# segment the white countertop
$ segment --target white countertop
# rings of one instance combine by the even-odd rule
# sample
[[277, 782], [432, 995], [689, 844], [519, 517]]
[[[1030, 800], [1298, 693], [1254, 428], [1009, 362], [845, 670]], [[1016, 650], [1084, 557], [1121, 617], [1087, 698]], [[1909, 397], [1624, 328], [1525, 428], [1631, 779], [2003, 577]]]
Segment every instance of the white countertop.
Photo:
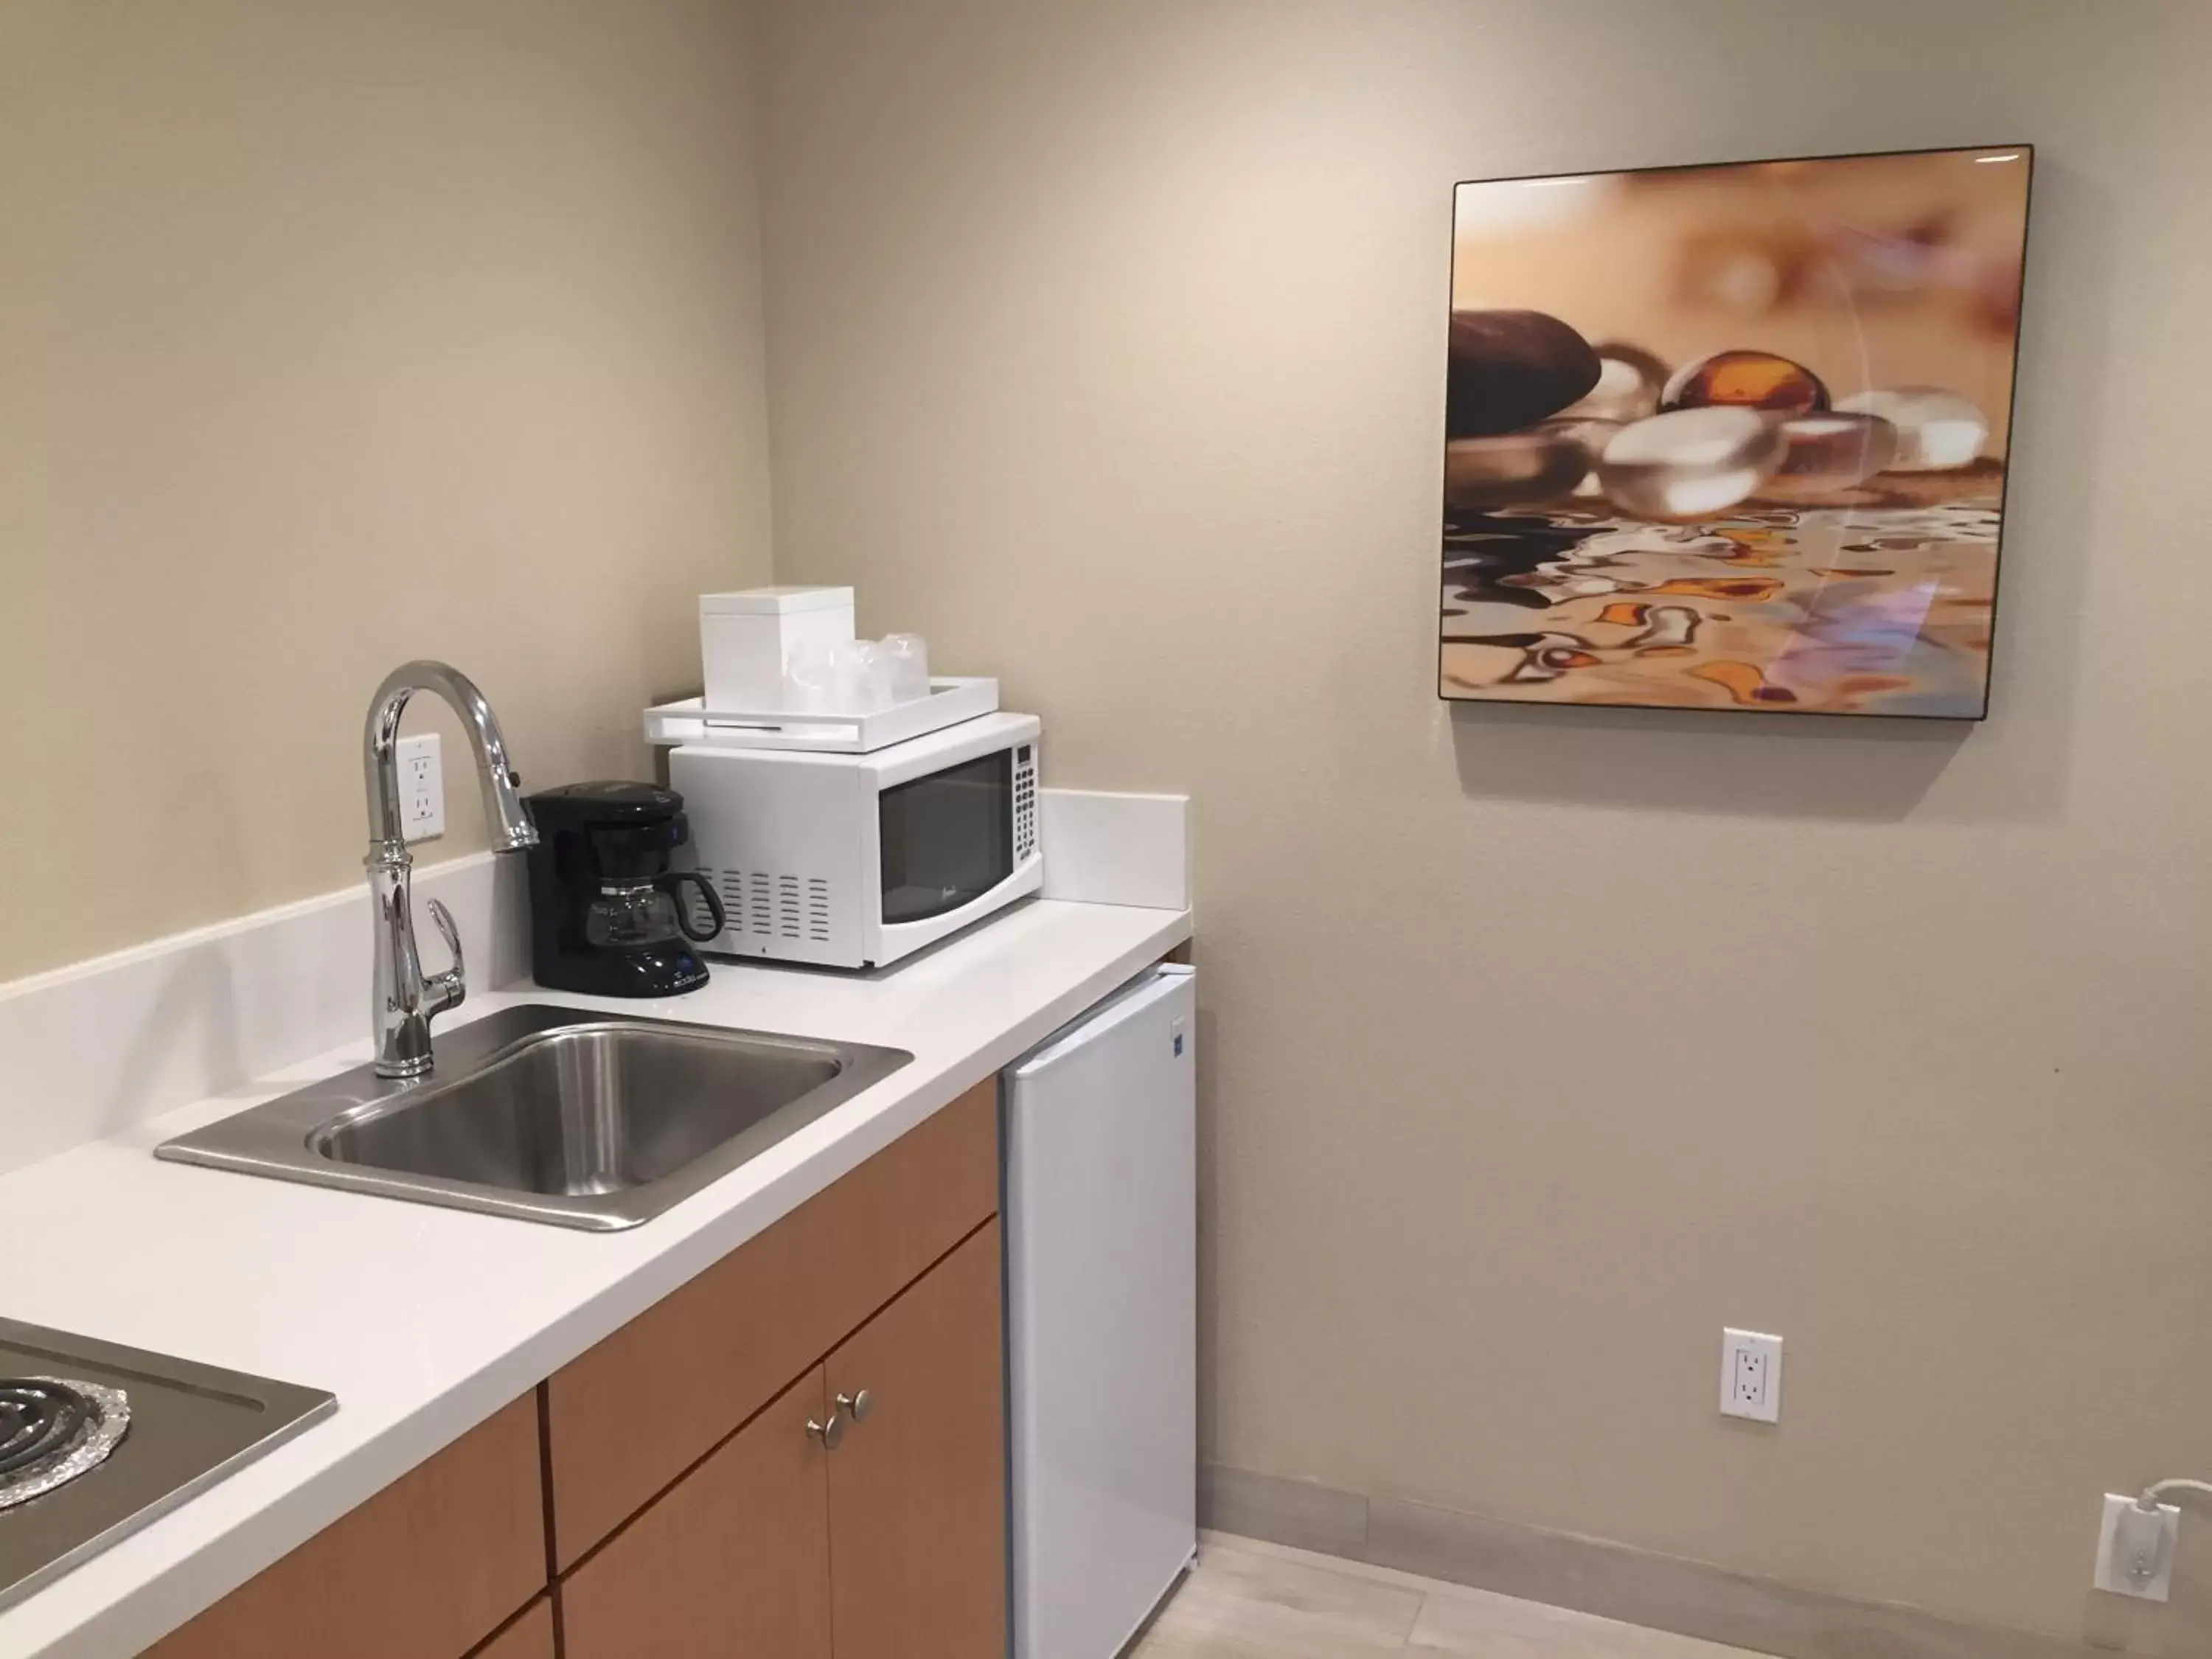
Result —
[[337, 1413], [0, 1615], [0, 1659], [110, 1659], [158, 1640], [872, 1154], [1189, 936], [1188, 913], [1039, 899], [892, 969], [860, 976], [753, 964], [719, 966], [708, 988], [680, 999], [619, 1002], [544, 992], [527, 984], [476, 998], [441, 1029], [521, 1002], [543, 1002], [891, 1046], [913, 1051], [913, 1062], [664, 1215], [622, 1233], [592, 1233], [155, 1160], [154, 1144], [367, 1059], [363, 1041], [0, 1178], [0, 1309], [12, 1318], [335, 1392]]

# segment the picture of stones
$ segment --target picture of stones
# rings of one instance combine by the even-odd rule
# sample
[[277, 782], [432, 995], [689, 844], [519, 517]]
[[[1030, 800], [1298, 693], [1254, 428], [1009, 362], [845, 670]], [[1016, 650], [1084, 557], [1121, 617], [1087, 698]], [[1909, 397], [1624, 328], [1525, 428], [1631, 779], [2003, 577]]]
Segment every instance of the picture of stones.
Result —
[[1976, 720], [1985, 716], [2033, 153], [2007, 146], [1462, 183], [1455, 187], [1445, 428], [1439, 694], [1448, 699]]

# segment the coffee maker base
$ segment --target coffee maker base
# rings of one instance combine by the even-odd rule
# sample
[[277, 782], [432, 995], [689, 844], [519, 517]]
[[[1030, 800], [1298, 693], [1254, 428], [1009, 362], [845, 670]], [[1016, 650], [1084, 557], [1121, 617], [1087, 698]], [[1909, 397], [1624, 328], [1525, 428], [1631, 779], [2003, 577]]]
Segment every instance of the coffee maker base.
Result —
[[682, 945], [665, 945], [568, 957], [538, 966], [532, 976], [542, 988], [601, 996], [640, 999], [659, 998], [695, 991], [708, 983], [709, 969], [696, 951]]

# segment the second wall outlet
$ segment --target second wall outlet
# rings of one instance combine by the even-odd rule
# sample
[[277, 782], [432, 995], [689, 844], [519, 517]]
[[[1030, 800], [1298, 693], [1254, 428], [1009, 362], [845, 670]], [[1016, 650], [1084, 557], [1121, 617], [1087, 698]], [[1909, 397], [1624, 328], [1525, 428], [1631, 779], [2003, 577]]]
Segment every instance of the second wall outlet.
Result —
[[1723, 1414], [1766, 1423], [1779, 1422], [1784, 1338], [1780, 1336], [1730, 1328], [1723, 1332], [1720, 1388], [1720, 1409]]
[[2109, 1493], [2104, 1498], [2104, 1511], [2094, 1581], [2099, 1590], [2165, 1603], [2169, 1599], [2180, 1517], [2178, 1506], [2160, 1504], [2146, 1510], [2134, 1498]]
[[434, 732], [401, 738], [394, 747], [398, 775], [404, 837], [410, 843], [441, 836], [445, 830], [441, 762], [439, 735]]

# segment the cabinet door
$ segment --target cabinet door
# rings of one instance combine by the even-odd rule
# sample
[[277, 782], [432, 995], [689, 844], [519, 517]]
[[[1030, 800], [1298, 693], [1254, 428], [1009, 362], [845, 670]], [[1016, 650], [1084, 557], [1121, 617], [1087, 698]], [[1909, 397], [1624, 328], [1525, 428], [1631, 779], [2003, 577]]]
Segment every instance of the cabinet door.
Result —
[[637, 1516], [562, 1581], [560, 1591], [564, 1659], [830, 1659], [831, 1651], [827, 1452], [808, 1432], [808, 1422], [827, 1422], [823, 1371], [818, 1366]]
[[869, 1395], [866, 1417], [847, 1423], [842, 1445], [828, 1458], [836, 1659], [990, 1659], [1006, 1651], [1001, 1257], [998, 1222], [992, 1219], [830, 1354], [825, 1366], [830, 1396]]
[[344, 1516], [149, 1650], [149, 1659], [452, 1659], [471, 1650], [545, 1588], [546, 1570], [538, 1398], [533, 1389]]
[[533, 1604], [518, 1619], [471, 1656], [471, 1659], [556, 1659], [556, 1642], [550, 1601], [543, 1597]]

